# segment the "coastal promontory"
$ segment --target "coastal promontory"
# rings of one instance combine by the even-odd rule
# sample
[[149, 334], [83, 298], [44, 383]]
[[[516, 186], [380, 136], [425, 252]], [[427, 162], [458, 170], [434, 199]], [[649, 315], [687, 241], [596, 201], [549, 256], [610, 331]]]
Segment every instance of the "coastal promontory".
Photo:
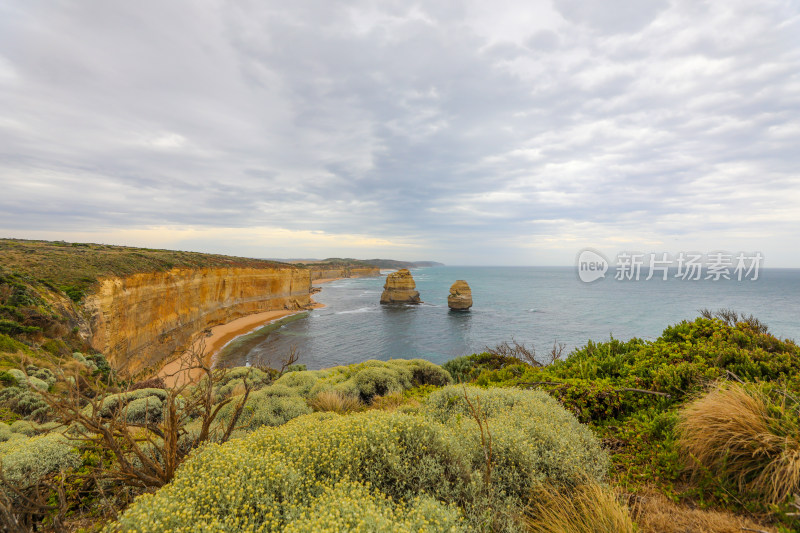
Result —
[[404, 268], [392, 273], [388, 274], [380, 302], [382, 304], [417, 304], [421, 303], [419, 292], [415, 288], [415, 282], [409, 270]]

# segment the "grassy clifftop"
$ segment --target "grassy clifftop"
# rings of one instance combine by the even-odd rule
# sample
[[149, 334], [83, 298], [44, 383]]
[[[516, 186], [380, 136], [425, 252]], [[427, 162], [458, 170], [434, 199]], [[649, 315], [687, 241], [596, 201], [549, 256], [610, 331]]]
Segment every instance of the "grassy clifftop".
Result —
[[25, 275], [63, 291], [74, 300], [79, 300], [85, 291], [99, 278], [109, 276], [127, 276], [135, 273], [165, 271], [177, 267], [194, 268], [233, 267], [256, 268], [289, 268], [286, 264], [274, 261], [192, 252], [153, 249], [86, 243], [75, 243], [10, 239], [0, 239], [0, 267], [8, 271]]

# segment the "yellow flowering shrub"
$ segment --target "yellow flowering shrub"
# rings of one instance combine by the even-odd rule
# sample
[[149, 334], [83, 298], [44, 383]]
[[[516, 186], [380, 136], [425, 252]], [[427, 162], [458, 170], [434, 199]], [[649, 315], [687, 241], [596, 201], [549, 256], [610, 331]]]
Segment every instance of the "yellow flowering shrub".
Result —
[[444, 505], [432, 498], [425, 496], [416, 498], [407, 503], [397, 502], [378, 492], [370, 491], [362, 484], [350, 482], [341, 482], [332, 487], [326, 487], [318, 497], [313, 500], [297, 519], [288, 524], [283, 531], [287, 533], [301, 533], [378, 532], [388, 531], [401, 533], [432, 532], [452, 532], [465, 531], [465, 526], [457, 509]]
[[[262, 427], [247, 436], [221, 445], [207, 445], [181, 466], [173, 482], [154, 494], [140, 497], [109, 531], [334, 531], [338, 530], [377, 531], [452, 531], [484, 529], [488, 523], [502, 531], [521, 531], [520, 516], [531, 490], [547, 477], [564, 482], [601, 478], [607, 461], [597, 442], [576, 423], [574, 418], [546, 395], [508, 390], [479, 402], [485, 404], [493, 446], [492, 473], [487, 480], [478, 425], [460, 411], [459, 400], [446, 388], [444, 397], [437, 397], [420, 414], [374, 411], [343, 415], [317, 413], [299, 417], [279, 427]], [[467, 393], [473, 397], [486, 391], [468, 388]], [[288, 388], [297, 383], [293, 378], [281, 384]], [[498, 407], [511, 403], [509, 410]]]

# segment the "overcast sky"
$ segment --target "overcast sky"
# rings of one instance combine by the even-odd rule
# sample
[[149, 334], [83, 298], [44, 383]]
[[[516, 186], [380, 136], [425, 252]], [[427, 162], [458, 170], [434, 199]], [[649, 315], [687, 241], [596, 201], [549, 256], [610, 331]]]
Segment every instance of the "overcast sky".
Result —
[[137, 245], [266, 257], [382, 257], [437, 260], [452, 264], [572, 264], [579, 249], [590, 246], [605, 252], [761, 251], [767, 266], [800, 267], [800, 3], [796, 1], [602, 0], [387, 1], [49, 0], [6, 0], [0, 3], [0, 236]]

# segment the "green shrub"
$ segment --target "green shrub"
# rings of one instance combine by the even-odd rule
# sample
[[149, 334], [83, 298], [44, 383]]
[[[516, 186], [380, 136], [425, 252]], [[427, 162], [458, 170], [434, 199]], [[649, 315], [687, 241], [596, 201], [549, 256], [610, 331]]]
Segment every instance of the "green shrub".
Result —
[[527, 366], [522, 361], [516, 358], [486, 352], [479, 354], [474, 354], [460, 357], [450, 360], [441, 367], [448, 372], [457, 383], [469, 382], [474, 380], [486, 370], [498, 370], [510, 367]]
[[95, 373], [98, 373], [102, 375], [104, 379], [108, 378], [112, 371], [110, 366], [104, 355], [100, 353], [92, 353], [88, 354], [84, 354], [87, 361], [93, 363], [97, 369]]
[[57, 357], [62, 356], [68, 355], [72, 353], [67, 345], [63, 340], [59, 339], [49, 339], [40, 346], [45, 351]]
[[61, 434], [53, 432], [28, 439], [12, 439], [0, 444], [0, 462], [2, 462], [3, 472], [7, 479], [12, 483], [23, 485], [35, 484], [46, 475], [64, 469], [75, 468], [79, 466], [81, 461], [71, 442]]
[[85, 290], [77, 287], [71, 286], [62, 286], [61, 289], [70, 299], [77, 303], [81, 301], [85, 295]]
[[28, 354], [31, 354], [32, 352], [30, 348], [24, 344], [4, 334], [0, 333], [0, 352], [13, 353], [11, 354], [20, 352]]
[[35, 333], [41, 331], [41, 327], [29, 326], [25, 326], [13, 320], [0, 319], [0, 333], [11, 335], [17, 335], [31, 333]]
[[15, 376], [7, 371], [0, 371], [0, 384], [7, 387], [13, 386], [17, 386], [18, 382]]
[[[646, 341], [635, 338], [625, 342], [613, 338], [600, 344], [590, 341], [583, 348], [575, 350], [565, 359], [541, 368], [528, 367], [520, 375], [517, 367], [492, 358], [490, 354], [480, 354], [456, 359], [443, 365], [459, 376], [466, 376], [482, 385], [519, 385], [540, 387], [551, 393], [585, 422], [600, 423], [612, 419], [622, 419], [634, 413], [655, 408], [666, 409], [701, 391], [708, 382], [732, 373], [746, 381], [769, 381], [785, 383], [790, 390], [800, 391], [800, 348], [791, 341], [782, 341], [767, 333], [752, 321], [739, 322], [732, 325], [717, 318], [699, 318], [668, 327], [656, 341]], [[624, 389], [640, 389], [668, 394], [670, 397], [650, 395]]]
[[77, 361], [88, 368], [88, 369], [92, 371], [97, 370], [97, 365], [91, 360], [86, 358], [82, 353], [78, 352], [73, 352], [72, 357]]

